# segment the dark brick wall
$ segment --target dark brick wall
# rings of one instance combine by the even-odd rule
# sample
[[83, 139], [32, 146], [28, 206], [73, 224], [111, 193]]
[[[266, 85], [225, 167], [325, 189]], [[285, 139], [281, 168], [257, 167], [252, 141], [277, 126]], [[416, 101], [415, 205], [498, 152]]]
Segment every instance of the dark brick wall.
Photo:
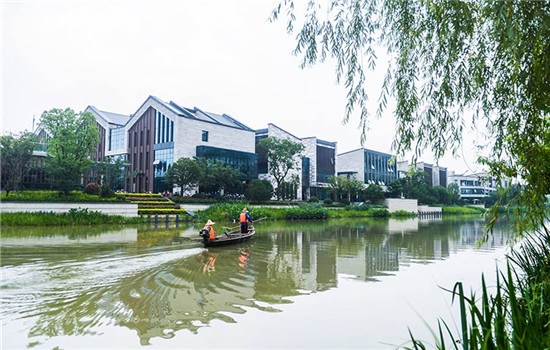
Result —
[[128, 148], [129, 176], [126, 185], [126, 191], [131, 192], [153, 192], [154, 175], [153, 171], [154, 145], [154, 140], [155, 128], [154, 124], [155, 120], [155, 112], [154, 108], [150, 107], [143, 114], [133, 126], [128, 130]]

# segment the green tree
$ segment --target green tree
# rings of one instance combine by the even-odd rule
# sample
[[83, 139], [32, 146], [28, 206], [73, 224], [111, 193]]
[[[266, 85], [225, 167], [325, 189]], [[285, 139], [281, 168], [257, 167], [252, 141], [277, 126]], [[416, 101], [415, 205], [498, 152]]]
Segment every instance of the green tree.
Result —
[[347, 194], [347, 201], [350, 202], [362, 191], [365, 189], [364, 183], [357, 179], [348, 179], [347, 177], [339, 176], [330, 176], [328, 179], [328, 185], [331, 190], [335, 195], [335, 201], [340, 201], [340, 194]]
[[18, 190], [24, 176], [28, 170], [33, 151], [35, 148], [37, 141], [37, 137], [32, 133], [28, 132], [24, 132], [17, 135], [8, 135], [0, 136], [0, 154], [1, 176], [1, 182], [2, 190], [6, 191], [6, 196], [9, 196], [10, 191], [14, 190]]
[[341, 193], [345, 191], [345, 187], [344, 182], [347, 178], [340, 176], [329, 176], [328, 181], [328, 185], [330, 189], [334, 195], [334, 201], [337, 202], [341, 199], [339, 197]]
[[253, 179], [248, 185], [246, 189], [245, 194], [246, 198], [250, 200], [258, 200], [258, 201], [271, 199], [273, 192], [273, 187], [271, 183], [267, 180]]
[[195, 159], [189, 158], [180, 158], [167, 170], [165, 180], [170, 186], [180, 187], [182, 196], [186, 192], [197, 186], [199, 182], [201, 175], [201, 170], [199, 165]]
[[93, 163], [91, 166], [92, 172], [96, 172], [100, 179], [101, 185], [101, 193], [103, 197], [108, 197], [114, 194], [114, 190], [120, 190], [125, 188], [125, 178], [127, 170], [127, 164], [121, 159], [108, 158], [107, 160]]
[[441, 186], [434, 186], [432, 189], [434, 193], [434, 195], [436, 199], [436, 203], [439, 204], [443, 205], [450, 204], [450, 199], [451, 195], [450, 193], [445, 187]]
[[275, 189], [277, 200], [281, 199], [283, 182], [289, 181], [288, 177], [291, 170], [299, 169], [299, 156], [305, 148], [302, 144], [293, 142], [289, 140], [275, 137], [268, 137], [261, 140], [258, 144], [259, 149], [266, 152], [266, 156], [268, 163], [268, 172], [273, 178], [276, 184], [276, 189]]
[[403, 193], [403, 179], [396, 179], [391, 182], [388, 186], [388, 188], [386, 193], [388, 197], [389, 198], [401, 198], [401, 197]]
[[[367, 107], [367, 72], [377, 66], [377, 46], [386, 47], [388, 68], [381, 90], [377, 115], [381, 117], [389, 98], [395, 98], [396, 131], [394, 141], [395, 150], [400, 155], [413, 150], [416, 157], [429, 147], [438, 159], [448, 150], [454, 154], [461, 148], [463, 129], [486, 126], [489, 156], [481, 160], [498, 180], [519, 177], [524, 183], [520, 203], [528, 208], [518, 222], [518, 233], [524, 232], [527, 223], [544, 224], [547, 217], [544, 206], [550, 187], [550, 42], [550, 1], [411, 1], [395, 0], [379, 1], [361, 0], [355, 1], [335, 0], [327, 3], [308, 1], [297, 32], [294, 53], [302, 56], [302, 68], [331, 57], [336, 63], [336, 79], [345, 83], [348, 101], [346, 105], [344, 121], [348, 121], [355, 109], [359, 109], [360, 123], [365, 131], [370, 112]], [[292, 33], [296, 25], [295, 2], [286, 0], [274, 10], [271, 18], [276, 19], [282, 13], [288, 13], [287, 30]]]
[[447, 186], [447, 187], [450, 196], [449, 199], [450, 204], [455, 204], [453, 205], [460, 204], [460, 192], [459, 187], [457, 183], [452, 183]]
[[382, 203], [385, 197], [383, 188], [380, 185], [376, 184], [369, 184], [366, 188], [364, 192], [365, 196], [365, 199], [371, 203], [372, 204], [378, 204]]
[[234, 168], [216, 161], [211, 160], [204, 158], [197, 158], [196, 161], [201, 171], [199, 178], [199, 189], [201, 193], [206, 193], [212, 195], [219, 195], [223, 193], [239, 193], [242, 189], [242, 184], [240, 179], [244, 176], [242, 173]]
[[97, 146], [99, 139], [99, 134], [97, 124], [92, 114], [88, 112], [76, 113], [68, 107], [67, 109], [53, 109], [42, 114], [40, 124], [43, 128], [51, 137], [48, 143], [48, 154], [45, 167], [52, 185], [61, 192], [65, 194], [79, 185], [82, 175], [88, 171], [92, 162], [90, 156]]
[[434, 192], [433, 188], [428, 185], [427, 178], [427, 174], [423, 170], [415, 169], [411, 169], [411, 170], [404, 179], [403, 194], [405, 198], [413, 199], [417, 199], [419, 203], [428, 205], [435, 204], [437, 201], [436, 193]]
[[347, 202], [351, 202], [356, 200], [358, 195], [365, 189], [365, 184], [361, 181], [357, 179], [353, 178], [349, 179], [348, 178], [344, 178], [344, 190], [347, 194]]

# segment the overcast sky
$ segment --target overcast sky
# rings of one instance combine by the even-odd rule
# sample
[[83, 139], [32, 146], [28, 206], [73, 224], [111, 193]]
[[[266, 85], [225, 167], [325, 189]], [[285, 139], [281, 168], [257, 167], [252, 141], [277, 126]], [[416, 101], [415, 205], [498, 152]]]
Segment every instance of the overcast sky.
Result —
[[[32, 129], [33, 115], [38, 120], [44, 110], [69, 107], [81, 112], [89, 105], [114, 113], [133, 114], [149, 95], [188, 107], [197, 107], [210, 112], [228, 114], [253, 129], [265, 128], [272, 123], [299, 137], [315, 136], [325, 141], [337, 141], [338, 154], [360, 148], [359, 121], [357, 115], [344, 126], [342, 122], [346, 100], [344, 87], [336, 84], [334, 66], [328, 63], [301, 70], [299, 59], [291, 54], [295, 40], [286, 33], [284, 21], [271, 23], [267, 20], [278, 0], [170, 1], [2, 1], [2, 132], [15, 132]], [[380, 120], [372, 118], [364, 147], [392, 154], [391, 145], [394, 135], [394, 122], [391, 106]], [[439, 164], [457, 172], [478, 170], [472, 145], [481, 137], [470, 130], [459, 158], [445, 157]], [[381, 59], [378, 70], [369, 74], [369, 92], [374, 116], [385, 62]], [[434, 162], [427, 152], [420, 160]]]

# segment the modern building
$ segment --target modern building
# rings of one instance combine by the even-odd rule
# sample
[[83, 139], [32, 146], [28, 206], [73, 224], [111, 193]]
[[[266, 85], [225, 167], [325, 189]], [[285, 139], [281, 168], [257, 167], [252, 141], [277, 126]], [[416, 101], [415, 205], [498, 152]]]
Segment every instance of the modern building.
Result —
[[416, 164], [412, 164], [405, 161], [398, 161], [399, 178], [405, 177], [411, 168], [415, 168], [419, 170], [423, 170], [426, 174], [426, 178], [429, 186], [438, 186], [447, 187], [447, 168], [432, 164], [424, 162], [416, 162]]
[[[285, 139], [304, 145], [304, 152], [294, 159], [300, 166], [288, 174], [288, 178], [297, 178], [299, 186], [292, 189], [294, 194], [294, 199], [302, 200], [306, 200], [313, 196], [322, 199], [329, 197], [328, 189], [328, 178], [335, 175], [336, 167], [336, 151], [337, 143], [321, 140], [315, 137], [310, 137], [300, 138], [273, 124], [269, 123], [267, 128], [256, 130], [256, 144], [268, 137], [276, 137], [281, 139]], [[259, 178], [268, 180], [273, 182], [269, 174], [269, 166], [265, 151], [255, 148], [258, 155], [258, 174]]]
[[304, 199], [308, 199], [312, 197], [316, 197], [321, 200], [332, 197], [329, 188], [329, 178], [336, 175], [336, 159], [337, 143], [321, 140], [315, 137], [302, 138], [302, 143], [305, 147], [302, 159], [302, 195]]
[[[94, 162], [101, 162], [113, 160], [120, 160], [127, 163], [127, 151], [126, 147], [127, 141], [127, 135], [125, 125], [130, 121], [132, 116], [102, 111], [93, 106], [88, 106], [84, 111], [90, 113], [95, 117], [98, 128], [100, 141], [97, 146], [95, 153], [91, 157]], [[99, 175], [94, 168], [86, 178], [86, 182], [92, 182], [101, 183]], [[114, 190], [119, 190], [119, 187]]]
[[132, 192], [160, 192], [167, 188], [164, 181], [167, 169], [176, 161], [181, 158], [201, 157], [219, 161], [237, 168], [244, 174], [243, 180], [249, 180], [257, 177], [257, 157], [255, 153], [255, 131], [226, 114], [218, 114], [204, 111], [196, 107], [192, 108], [186, 108], [172, 101], [165, 102], [153, 96], [149, 96], [133, 115], [131, 119], [125, 126], [127, 137], [127, 151], [130, 176], [126, 184], [126, 190]]
[[454, 171], [450, 171], [448, 177], [448, 182], [449, 184], [453, 183], [458, 185], [460, 197], [463, 200], [472, 203], [477, 203], [482, 202], [483, 198], [487, 197], [492, 193], [496, 191], [497, 184], [495, 180], [489, 177], [487, 173], [483, 172], [470, 174], [455, 174]]
[[377, 184], [385, 188], [385, 187], [398, 178], [397, 162], [394, 155], [363, 148], [354, 150], [337, 155], [337, 174], [340, 176], [345, 176], [349, 178], [355, 178], [367, 184]]
[[[218, 114], [205, 111], [196, 107], [192, 108], [184, 107], [172, 101], [166, 102], [154, 96], [149, 96], [132, 116], [104, 111], [89, 105], [85, 111], [93, 115], [98, 125], [100, 140], [92, 157], [95, 162], [103, 162], [115, 159], [123, 160], [126, 168], [125, 192], [161, 192], [169, 188], [164, 181], [167, 169], [178, 159], [184, 157], [200, 157], [221, 162], [237, 169], [243, 174], [243, 181], [257, 178], [257, 156], [255, 152], [255, 131], [226, 114]], [[48, 134], [38, 126], [36, 132], [42, 142], [35, 154], [38, 160], [44, 159], [47, 153]], [[93, 171], [87, 175], [83, 178], [83, 183], [100, 181], [97, 174]], [[45, 176], [41, 174], [30, 174], [35, 177]]]
[[[275, 189], [276, 185], [274, 180], [269, 173], [269, 164], [266, 152], [258, 147], [258, 143], [262, 140], [269, 137], [275, 137], [288, 140], [297, 143], [301, 143], [301, 139], [298, 137], [273, 124], [269, 123], [267, 128], [256, 130], [255, 134], [256, 152], [258, 156], [258, 178], [261, 179], [270, 181]], [[288, 179], [294, 178], [298, 180], [294, 186], [284, 193], [284, 197], [301, 200], [303, 199], [302, 192], [300, 189], [300, 183], [303, 187], [303, 181], [302, 170], [303, 166], [301, 156], [297, 155], [295, 160], [301, 167], [291, 170], [287, 176]]]

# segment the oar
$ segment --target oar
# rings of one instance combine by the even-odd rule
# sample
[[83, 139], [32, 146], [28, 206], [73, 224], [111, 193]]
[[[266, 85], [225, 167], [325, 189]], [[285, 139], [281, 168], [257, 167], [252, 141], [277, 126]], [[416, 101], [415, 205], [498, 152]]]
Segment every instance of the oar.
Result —
[[226, 230], [230, 231], [232, 230], [240, 227], [240, 224], [239, 226], [231, 227], [222, 227], [222, 229], [228, 229]]
[[253, 223], [263, 220], [267, 219], [267, 217], [265, 217], [255, 220], [253, 220], [252, 223]]
[[[240, 228], [240, 225], [233, 227], [221, 227], [224, 229], [231, 230], [235, 229]], [[254, 220], [250, 223], [253, 223], [263, 220], [267, 219], [267, 217], [265, 217], [255, 220]]]

